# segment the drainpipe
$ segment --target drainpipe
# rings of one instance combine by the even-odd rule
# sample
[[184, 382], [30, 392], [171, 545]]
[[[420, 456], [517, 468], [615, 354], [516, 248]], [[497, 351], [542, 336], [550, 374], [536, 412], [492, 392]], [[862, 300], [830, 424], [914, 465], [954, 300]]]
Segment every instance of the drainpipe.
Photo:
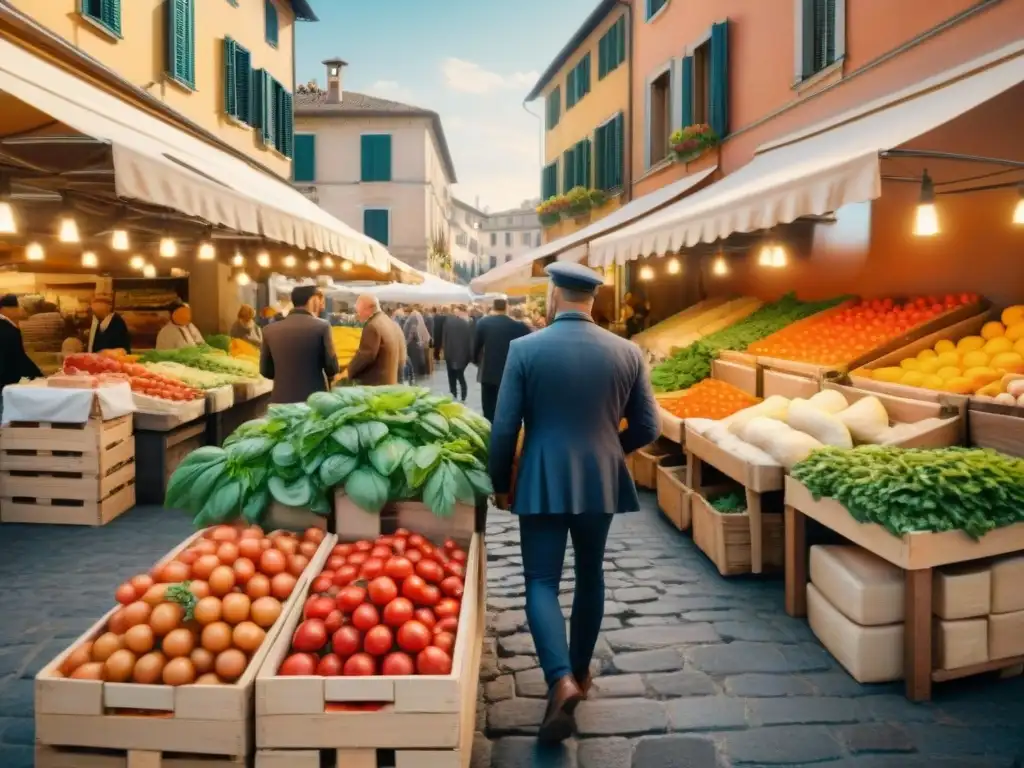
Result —
[[627, 64], [628, 72], [627, 115], [625, 121], [625, 129], [624, 146], [627, 150], [624, 154], [624, 172], [623, 193], [625, 197], [624, 203], [633, 200], [633, 162], [634, 88], [633, 74], [634, 58], [634, 37], [633, 30], [635, 14], [635, 0], [618, 0], [617, 4], [626, 7], [628, 43]]

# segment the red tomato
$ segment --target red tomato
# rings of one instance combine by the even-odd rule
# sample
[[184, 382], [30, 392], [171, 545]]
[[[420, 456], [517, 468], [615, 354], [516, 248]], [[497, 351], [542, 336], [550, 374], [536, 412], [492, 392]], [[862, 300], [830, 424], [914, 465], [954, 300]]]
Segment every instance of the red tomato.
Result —
[[352, 545], [347, 543], [335, 545], [332, 551], [332, 556], [336, 556], [347, 557], [353, 550]]
[[450, 575], [459, 577], [460, 579], [464, 577], [465, 570], [464, 565], [453, 558], [452, 560], [445, 564], [444, 568], [446, 573]]
[[324, 620], [326, 630], [331, 637], [344, 623], [344, 618], [343, 613], [339, 610], [335, 609]]
[[378, 557], [369, 557], [363, 564], [360, 571], [360, 577], [367, 579], [374, 579], [382, 574], [384, 570], [384, 560]]
[[310, 591], [318, 594], [327, 592], [333, 584], [332, 579], [325, 574], [320, 574], [312, 583]]
[[451, 673], [452, 664], [452, 660], [450, 655], [440, 648], [434, 646], [430, 646], [420, 651], [416, 658], [416, 664], [417, 672], [422, 675], [447, 675]]
[[355, 543], [353, 549], [357, 552], [363, 552], [365, 553], [371, 551], [374, 545], [373, 543], [368, 540], [360, 540]]
[[444, 577], [444, 570], [442, 566], [434, 560], [424, 559], [415, 565], [416, 574], [430, 584], [436, 584], [442, 581]]
[[395, 537], [391, 545], [393, 550], [396, 555], [401, 555], [405, 553], [407, 548], [407, 542], [405, 538]]
[[328, 558], [325, 569], [337, 572], [346, 562], [346, 557], [339, 555], [333, 555]]
[[316, 675], [325, 677], [330, 676], [340, 676], [343, 669], [343, 664], [341, 658], [337, 655], [333, 653], [329, 653], [321, 658], [316, 669]]
[[315, 655], [308, 653], [295, 653], [286, 658], [279, 669], [278, 674], [282, 676], [308, 676], [315, 675], [318, 663]]
[[450, 552], [458, 548], [458, 544], [451, 538], [447, 538], [444, 542], [443, 547], [445, 551]]
[[431, 632], [426, 626], [417, 621], [413, 620], [406, 623], [399, 628], [397, 635], [397, 640], [399, 645], [403, 650], [412, 654], [418, 653], [429, 645], [431, 637]]
[[380, 576], [372, 580], [368, 586], [368, 592], [370, 600], [376, 605], [381, 606], [385, 606], [398, 596], [398, 588], [393, 579], [386, 576]]
[[462, 579], [456, 576], [449, 576], [441, 582], [440, 586], [443, 593], [449, 597], [460, 598], [462, 597], [464, 590]]
[[458, 621], [457, 617], [445, 617], [437, 622], [437, 623], [433, 629], [434, 634], [441, 632], [449, 632], [456, 633], [458, 628]]
[[384, 574], [399, 582], [415, 573], [413, 565], [406, 557], [396, 556], [388, 559], [385, 564], [384, 569]]
[[359, 606], [364, 603], [367, 594], [367, 590], [360, 586], [350, 585], [340, 589], [337, 599], [337, 607], [345, 613], [352, 613]]
[[442, 620], [449, 617], [457, 617], [460, 610], [460, 602], [453, 598], [447, 597], [440, 600], [434, 609], [435, 614]]
[[334, 632], [331, 641], [331, 647], [333, 652], [342, 658], [347, 658], [357, 652], [361, 646], [362, 640], [361, 632], [351, 625], [344, 625]]
[[377, 625], [369, 630], [365, 635], [363, 645], [365, 651], [374, 656], [382, 656], [388, 653], [392, 650], [394, 639], [390, 628], [383, 625]]
[[425, 581], [420, 577], [416, 575], [411, 575], [402, 582], [401, 595], [419, 604], [422, 590], [426, 587]]
[[437, 622], [434, 612], [429, 608], [420, 608], [415, 610], [413, 618], [426, 626], [432, 630]]
[[404, 527], [400, 527], [395, 530], [393, 535], [396, 537], [408, 538], [410, 535], [410, 531]]
[[292, 639], [292, 646], [295, 651], [313, 653], [320, 651], [327, 643], [328, 637], [324, 622], [319, 619], [309, 619], [300, 623], [295, 632]]
[[371, 558], [378, 558], [383, 560], [391, 556], [392, 552], [390, 546], [386, 546], [382, 544], [378, 544], [371, 549], [369, 553]]
[[335, 609], [335, 601], [325, 596], [315, 596], [305, 605], [304, 614], [305, 619], [314, 619], [325, 620]]
[[449, 654], [450, 656], [453, 652], [455, 641], [455, 636], [449, 632], [439, 632], [434, 635], [431, 645], [439, 648]]
[[466, 552], [460, 549], [453, 549], [450, 554], [451, 559], [457, 562], [464, 563], [467, 561], [467, 556]]
[[369, 559], [368, 553], [361, 551], [356, 551], [348, 556], [346, 560], [347, 564], [355, 566], [360, 566]]
[[413, 602], [403, 597], [397, 597], [386, 605], [383, 611], [383, 620], [386, 625], [397, 628], [413, 618], [414, 610]]
[[363, 603], [353, 611], [351, 619], [352, 625], [361, 631], [367, 631], [378, 624], [380, 620], [378, 609], [374, 605], [367, 603]]
[[375, 662], [373, 657], [366, 653], [357, 653], [349, 658], [345, 663], [343, 669], [344, 676], [371, 676], [375, 674]]
[[418, 534], [409, 534], [408, 537], [408, 545], [411, 547], [418, 548], [422, 547], [423, 544], [428, 543], [422, 535]]
[[392, 535], [387, 535], [381, 534], [376, 540], [378, 545], [385, 545], [390, 547], [392, 545], [394, 538]]
[[416, 601], [419, 605], [428, 607], [436, 605], [441, 600], [441, 593], [439, 587], [432, 585], [426, 585], [420, 592], [420, 599]]
[[408, 560], [414, 564], [420, 562], [423, 558], [423, 553], [418, 549], [410, 548], [405, 551], [405, 556]]
[[358, 567], [346, 564], [339, 568], [334, 575], [333, 580], [335, 585], [342, 587], [349, 585], [358, 577]]
[[394, 652], [387, 655], [384, 659], [381, 666], [381, 674], [388, 676], [408, 676], [415, 673], [415, 665], [411, 658], [408, 654], [401, 652]]

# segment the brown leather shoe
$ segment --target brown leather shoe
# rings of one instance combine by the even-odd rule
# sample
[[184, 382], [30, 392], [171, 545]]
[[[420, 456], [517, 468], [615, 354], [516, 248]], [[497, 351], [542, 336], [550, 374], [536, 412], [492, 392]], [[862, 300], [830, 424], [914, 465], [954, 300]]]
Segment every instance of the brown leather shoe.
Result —
[[574, 678], [580, 690], [583, 697], [587, 698], [593, 682], [592, 674], [589, 669], [582, 675], [574, 673]]
[[575, 708], [584, 697], [572, 675], [566, 675], [556, 682], [549, 692], [547, 709], [538, 733], [538, 741], [547, 744], [560, 743], [572, 735], [575, 726], [574, 715]]

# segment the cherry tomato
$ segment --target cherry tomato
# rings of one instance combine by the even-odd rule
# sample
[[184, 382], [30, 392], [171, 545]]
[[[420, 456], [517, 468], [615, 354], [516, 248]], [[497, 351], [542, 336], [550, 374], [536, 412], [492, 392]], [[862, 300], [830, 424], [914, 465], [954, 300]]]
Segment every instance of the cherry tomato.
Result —
[[343, 668], [343, 674], [346, 676], [371, 676], [375, 674], [375, 662], [373, 657], [366, 653], [356, 653], [347, 659]]
[[363, 643], [364, 650], [368, 653], [374, 656], [382, 656], [388, 653], [392, 650], [394, 639], [390, 628], [383, 625], [378, 625], [373, 627], [366, 633]]
[[401, 595], [419, 604], [422, 590], [426, 587], [426, 582], [420, 577], [416, 575], [411, 575], [402, 582]]
[[358, 569], [356, 566], [347, 564], [340, 567], [334, 574], [333, 581], [336, 586], [343, 587], [352, 583], [358, 577]]
[[456, 633], [458, 628], [458, 621], [457, 617], [445, 617], [437, 622], [433, 629], [433, 633], [446, 632]]
[[450, 655], [453, 653], [455, 642], [455, 636], [449, 632], [439, 632], [434, 635], [431, 644], [432, 645], [441, 649]]
[[344, 617], [342, 611], [335, 609], [324, 619], [325, 628], [329, 635], [333, 636], [333, 635], [344, 623]]
[[422, 535], [418, 534], [408, 534], [408, 543], [410, 547], [420, 548], [423, 544], [427, 543], [425, 539]]
[[448, 597], [461, 598], [464, 592], [464, 586], [461, 578], [454, 576], [449, 576], [441, 582], [440, 586], [443, 593]]
[[451, 560], [461, 563], [465, 563], [468, 559], [465, 551], [456, 548], [450, 552]]
[[444, 577], [444, 571], [443, 566], [433, 560], [425, 559], [417, 563], [415, 567], [416, 574], [425, 580], [428, 584], [436, 584], [442, 581]]
[[423, 553], [418, 549], [410, 548], [405, 551], [405, 556], [408, 560], [414, 564], [420, 562], [423, 558]]
[[340, 657], [333, 653], [329, 653], [321, 658], [315, 672], [316, 675], [325, 677], [330, 676], [341, 676], [343, 668], [343, 663]]
[[463, 564], [452, 559], [444, 567], [445, 572], [450, 575], [459, 577], [460, 579], [464, 577], [465, 570]]
[[384, 570], [384, 562], [382, 558], [376, 557], [370, 557], [362, 564], [360, 571], [360, 577], [367, 579], [373, 579], [381, 575]]
[[451, 538], [447, 538], [443, 543], [443, 547], [445, 551], [450, 552], [453, 550], [458, 548], [458, 544]]
[[313, 593], [325, 593], [330, 589], [333, 584], [332, 578], [329, 577], [325, 574], [320, 574], [312, 583], [310, 590]]
[[347, 564], [355, 566], [360, 566], [366, 562], [369, 558], [368, 553], [361, 551], [356, 551], [348, 556], [346, 560]]
[[450, 655], [440, 648], [433, 646], [429, 646], [420, 651], [416, 658], [416, 664], [417, 672], [422, 675], [447, 675], [451, 673], [452, 664], [452, 660]]
[[437, 619], [433, 611], [429, 608], [419, 608], [415, 610], [413, 617], [418, 621], [432, 630], [437, 623]]
[[292, 646], [295, 651], [310, 653], [318, 652], [326, 645], [328, 638], [324, 622], [318, 619], [309, 619], [300, 623], [296, 629], [292, 641]]
[[335, 545], [332, 551], [332, 556], [339, 556], [345, 558], [353, 551], [352, 545], [347, 543]]
[[392, 552], [390, 546], [386, 546], [381, 544], [376, 545], [369, 551], [370, 558], [375, 558], [383, 560], [391, 556]]
[[446, 597], [441, 599], [434, 608], [435, 615], [442, 620], [449, 617], [457, 617], [460, 610], [460, 602], [453, 598]]
[[328, 558], [325, 568], [328, 570], [336, 572], [346, 563], [346, 557], [339, 555], [333, 555]]
[[371, 601], [376, 605], [381, 606], [385, 606], [398, 596], [398, 588], [393, 580], [386, 576], [381, 576], [372, 580], [368, 586], [368, 594]]
[[394, 652], [387, 655], [384, 659], [381, 665], [381, 674], [388, 676], [408, 676], [415, 673], [415, 666], [411, 657], [407, 654], [403, 652]]
[[351, 656], [357, 652], [361, 646], [362, 640], [361, 632], [351, 625], [344, 625], [334, 632], [331, 641], [331, 647], [333, 652], [343, 659]]
[[414, 607], [412, 602], [406, 598], [402, 597], [396, 597], [385, 606], [382, 616], [385, 624], [392, 627], [397, 628], [406, 622], [412, 619], [414, 614]]
[[436, 586], [432, 585], [426, 585], [420, 592], [420, 599], [416, 602], [422, 606], [434, 606], [440, 601], [441, 597], [440, 589]]
[[351, 585], [342, 588], [339, 592], [336, 602], [339, 609], [346, 613], [352, 613], [359, 606], [364, 603], [367, 595], [367, 590], [361, 586]]
[[374, 605], [367, 603], [363, 603], [356, 608], [352, 614], [352, 625], [361, 631], [367, 631], [378, 624], [380, 620], [378, 609]]
[[310, 653], [295, 653], [286, 658], [279, 669], [278, 674], [282, 676], [308, 676], [316, 674], [316, 670], [318, 664], [316, 656]]
[[374, 544], [367, 540], [359, 540], [354, 545], [354, 549], [356, 552], [367, 553], [373, 549]]
[[335, 609], [335, 601], [325, 596], [315, 596], [307, 602], [304, 608], [304, 617], [307, 619], [314, 619], [325, 620]]
[[405, 579], [414, 574], [414, 566], [407, 558], [399, 556], [390, 557], [385, 563], [384, 574], [397, 581]]
[[406, 623], [399, 628], [397, 635], [397, 640], [400, 647], [405, 651], [412, 654], [418, 653], [429, 645], [431, 638], [431, 632], [426, 626], [417, 621], [413, 620]]

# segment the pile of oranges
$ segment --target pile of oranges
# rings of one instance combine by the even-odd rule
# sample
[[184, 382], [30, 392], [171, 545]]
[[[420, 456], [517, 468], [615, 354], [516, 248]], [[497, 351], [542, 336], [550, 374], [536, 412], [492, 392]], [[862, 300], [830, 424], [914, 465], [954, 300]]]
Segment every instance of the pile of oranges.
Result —
[[705, 379], [677, 396], [660, 400], [661, 407], [678, 418], [693, 418], [722, 419], [759, 402], [759, 398], [754, 397], [734, 386], [722, 381], [711, 379]]
[[832, 312], [827, 312], [783, 329], [751, 345], [747, 351], [756, 355], [816, 364], [839, 364], [851, 362], [945, 313], [978, 302], [977, 294], [922, 297], [901, 302], [889, 298], [865, 300]]

